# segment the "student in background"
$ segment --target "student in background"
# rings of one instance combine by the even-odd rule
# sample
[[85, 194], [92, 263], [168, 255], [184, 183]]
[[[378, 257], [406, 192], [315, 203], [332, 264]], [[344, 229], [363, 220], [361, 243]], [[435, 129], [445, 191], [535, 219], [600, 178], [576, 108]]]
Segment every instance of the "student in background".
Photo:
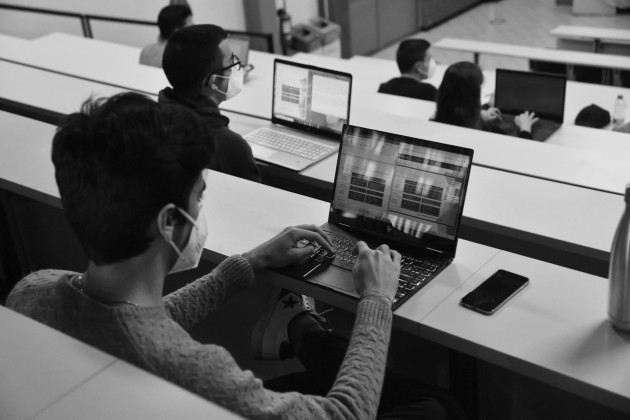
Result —
[[160, 91], [158, 101], [163, 104], [179, 104], [191, 109], [201, 116], [209, 132], [217, 143], [217, 152], [210, 168], [232, 175], [259, 182], [261, 177], [250, 146], [243, 137], [228, 128], [229, 119], [220, 113], [219, 104], [239, 93], [243, 84], [244, 73], [238, 57], [234, 55], [228, 42], [226, 33], [220, 26], [206, 24], [189, 26], [177, 31], [169, 40], [165, 49], [163, 59], [163, 69], [172, 87], [168, 87]]
[[158, 16], [158, 25], [160, 32], [158, 42], [145, 46], [142, 50], [140, 56], [140, 64], [148, 65], [156, 67], [162, 67], [162, 58], [165, 47], [168, 40], [175, 31], [186, 26], [192, 25], [192, 11], [187, 5], [170, 5], [162, 8]]
[[[85, 103], [82, 112], [69, 115], [54, 135], [52, 153], [56, 179], [66, 217], [90, 259], [84, 273], [45, 269], [32, 273], [19, 282], [6, 300], [8, 307], [170, 381], [249, 419], [370, 419], [382, 414], [383, 418], [418, 418], [431, 419], [462, 418], [456, 409], [450, 418], [435, 389], [413, 387], [414, 381], [394, 383], [384, 377], [393, 316], [391, 308], [400, 269], [400, 254], [383, 244], [374, 251], [359, 241], [353, 276], [360, 297], [350, 341], [338, 337], [323, 327], [309, 303], [293, 294], [281, 295], [267, 322], [286, 335], [287, 345], [311, 363], [304, 367], [313, 374], [304, 382], [310, 393], [272, 391], [250, 371], [241, 369], [225, 347], [195, 341], [188, 331], [231, 298], [254, 283], [256, 270], [289, 264], [312, 254], [317, 244], [332, 252], [330, 241], [318, 226], [308, 225], [289, 228], [251, 251], [228, 257], [211, 272], [163, 298], [162, 293], [167, 274], [197, 267], [208, 231], [202, 206], [205, 187], [204, 169], [213, 156], [212, 143], [207, 142], [204, 125], [195, 113], [181, 106], [160, 105], [141, 94], [128, 92], [103, 100]], [[284, 383], [295, 385], [295, 375]]]
[[[499, 109], [492, 106], [486, 109], [482, 109], [481, 102], [481, 89], [483, 82], [483, 73], [477, 65], [469, 62], [458, 62], [448, 67], [438, 90], [436, 102], [436, 110], [434, 121], [463, 127], [483, 130], [505, 134], [498, 124], [501, 120], [501, 113]], [[532, 113], [526, 111], [516, 117], [514, 121], [519, 130], [519, 137], [531, 139], [532, 125], [539, 119]]]
[[430, 43], [422, 39], [408, 39], [401, 42], [399, 45], [396, 56], [397, 65], [401, 73], [400, 77], [394, 78], [380, 85], [378, 92], [402, 96], [431, 101], [435, 101], [437, 89], [430, 84], [423, 82], [423, 80], [432, 77], [435, 71], [436, 64], [430, 52]]

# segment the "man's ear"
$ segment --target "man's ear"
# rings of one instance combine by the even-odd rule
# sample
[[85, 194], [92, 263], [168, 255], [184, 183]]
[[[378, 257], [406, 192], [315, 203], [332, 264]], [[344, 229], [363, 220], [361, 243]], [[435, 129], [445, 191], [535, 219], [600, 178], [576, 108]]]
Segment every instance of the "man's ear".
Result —
[[210, 75], [209, 75], [205, 84], [208, 88], [215, 90], [219, 89], [216, 83], [216, 78], [214, 74]]
[[176, 218], [175, 213], [177, 210], [175, 205], [171, 203], [161, 208], [156, 217], [156, 222], [158, 230], [161, 236], [167, 241], [172, 241], [173, 239], [174, 228], [176, 223]]

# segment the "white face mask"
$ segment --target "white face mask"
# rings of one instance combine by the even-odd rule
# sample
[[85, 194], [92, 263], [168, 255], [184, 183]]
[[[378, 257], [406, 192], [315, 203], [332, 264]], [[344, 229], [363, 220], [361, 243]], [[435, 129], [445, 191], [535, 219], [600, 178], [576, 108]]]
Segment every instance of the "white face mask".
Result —
[[215, 75], [213, 77], [229, 79], [228, 83], [228, 87], [226, 93], [217, 88], [215, 88], [217, 91], [226, 95], [226, 101], [232, 98], [240, 93], [242, 89], [244, 81], [244, 72], [242, 68], [237, 70], [235, 66], [234, 68], [233, 66], [231, 76], [227, 76]]
[[198, 217], [196, 221], [184, 210], [177, 208], [191, 223], [193, 227], [188, 242], [181, 252], [170, 238], [168, 242], [178, 255], [178, 259], [174, 265], [169, 271], [168, 274], [179, 272], [196, 268], [198, 266], [208, 234], [206, 219], [201, 207], [200, 207]]

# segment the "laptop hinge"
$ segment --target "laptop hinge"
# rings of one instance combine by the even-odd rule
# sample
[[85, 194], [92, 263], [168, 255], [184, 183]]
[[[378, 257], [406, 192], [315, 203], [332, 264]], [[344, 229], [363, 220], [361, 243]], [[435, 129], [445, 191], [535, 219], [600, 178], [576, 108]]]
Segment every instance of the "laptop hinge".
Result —
[[428, 247], [426, 247], [426, 249], [442, 254], [443, 254], [443, 251], [442, 251]]

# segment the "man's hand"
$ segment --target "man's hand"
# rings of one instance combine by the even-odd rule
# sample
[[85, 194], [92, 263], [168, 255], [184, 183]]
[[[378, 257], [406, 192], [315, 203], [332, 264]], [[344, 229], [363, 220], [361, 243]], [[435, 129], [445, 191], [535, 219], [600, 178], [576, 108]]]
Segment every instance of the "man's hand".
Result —
[[243, 254], [243, 256], [248, 262], [254, 271], [266, 267], [281, 267], [296, 262], [314, 253], [316, 243], [331, 253], [334, 253], [331, 241], [322, 229], [315, 225], [300, 225], [298, 226], [285, 228], [281, 233], [250, 251]]
[[516, 126], [518, 127], [520, 131], [526, 131], [531, 133], [532, 128], [533, 124], [540, 119], [532, 112], [525, 111], [521, 114], [515, 117], [514, 121]]
[[361, 241], [357, 243], [353, 252], [358, 255], [357, 259], [353, 268], [353, 278], [360, 297], [364, 296], [371, 293], [382, 295], [393, 302], [397, 290], [400, 271], [401, 255], [396, 251], [390, 250], [389, 246], [385, 245], [381, 245], [375, 250], [370, 249], [365, 242]]

